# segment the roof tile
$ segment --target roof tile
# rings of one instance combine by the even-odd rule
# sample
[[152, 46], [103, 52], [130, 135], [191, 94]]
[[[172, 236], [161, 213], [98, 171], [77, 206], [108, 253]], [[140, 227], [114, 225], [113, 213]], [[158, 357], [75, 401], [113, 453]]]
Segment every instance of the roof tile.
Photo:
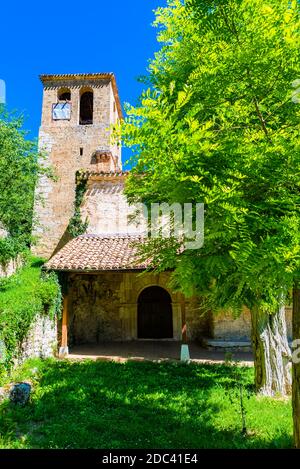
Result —
[[150, 263], [142, 261], [138, 258], [137, 245], [143, 242], [144, 238], [140, 235], [81, 235], [70, 241], [45, 264], [45, 268], [51, 270], [89, 271], [126, 270], [142, 270], [147, 268]]

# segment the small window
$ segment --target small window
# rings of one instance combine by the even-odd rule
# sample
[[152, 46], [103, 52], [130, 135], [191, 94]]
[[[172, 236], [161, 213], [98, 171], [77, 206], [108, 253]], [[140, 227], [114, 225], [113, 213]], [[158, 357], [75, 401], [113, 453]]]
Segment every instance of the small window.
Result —
[[116, 112], [116, 104], [114, 100], [113, 107], [113, 112]]
[[64, 93], [59, 96], [59, 100], [64, 101], [69, 101], [71, 100], [71, 96], [70, 92], [66, 92]]
[[83, 147], [80, 147], [80, 156], [83, 156]]
[[58, 91], [58, 100], [61, 101], [71, 101], [71, 93], [69, 89], [62, 89]]
[[81, 95], [80, 102], [80, 111], [79, 124], [82, 125], [86, 125], [93, 124], [93, 92], [91, 91], [86, 91]]

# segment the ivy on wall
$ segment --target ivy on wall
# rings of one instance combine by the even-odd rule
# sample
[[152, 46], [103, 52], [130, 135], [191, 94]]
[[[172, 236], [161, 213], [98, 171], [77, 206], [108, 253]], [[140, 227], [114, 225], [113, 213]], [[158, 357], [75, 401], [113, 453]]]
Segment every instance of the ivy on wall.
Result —
[[87, 178], [86, 174], [82, 171], [78, 171], [76, 174], [75, 203], [74, 201], [74, 213], [69, 223], [68, 227], [68, 231], [73, 238], [85, 233], [88, 226], [88, 220], [83, 221], [81, 217], [81, 212], [80, 210], [83, 199], [87, 189]]

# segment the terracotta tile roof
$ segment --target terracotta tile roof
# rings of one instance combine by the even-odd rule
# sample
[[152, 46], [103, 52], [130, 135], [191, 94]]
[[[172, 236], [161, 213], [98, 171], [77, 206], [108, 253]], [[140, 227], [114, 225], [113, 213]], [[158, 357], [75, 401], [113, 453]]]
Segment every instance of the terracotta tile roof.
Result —
[[120, 177], [129, 175], [130, 171], [126, 170], [122, 171], [123, 170], [115, 171], [96, 171], [86, 170], [82, 170], [81, 172], [80, 170], [80, 175], [88, 177], [93, 176], [101, 176], [109, 178], [110, 177]]
[[45, 268], [49, 270], [84, 271], [130, 270], [142, 270], [147, 267], [147, 263], [138, 260], [136, 244], [143, 242], [143, 237], [139, 235], [81, 235], [70, 241], [45, 264]]
[[100, 72], [98, 73], [79, 73], [57, 74], [42, 74], [41, 73], [40, 78], [43, 83], [46, 82], [50, 80], [73, 79], [86, 79], [90, 78], [101, 79], [110, 79], [114, 76], [114, 72]]

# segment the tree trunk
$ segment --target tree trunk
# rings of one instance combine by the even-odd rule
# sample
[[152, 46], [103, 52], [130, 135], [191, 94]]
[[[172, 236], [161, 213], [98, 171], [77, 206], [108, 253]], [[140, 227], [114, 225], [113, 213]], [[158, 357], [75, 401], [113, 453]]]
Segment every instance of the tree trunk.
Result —
[[[293, 376], [292, 395], [293, 415], [294, 443], [296, 448], [300, 449], [300, 363], [298, 349], [295, 354], [293, 354]], [[299, 350], [300, 330], [300, 288], [299, 284], [295, 283], [293, 290], [293, 341], [298, 341], [294, 344]]]
[[252, 328], [252, 344], [254, 357], [255, 371], [255, 381], [256, 391], [262, 395], [269, 396], [279, 395], [284, 396], [290, 393], [292, 388], [291, 369], [291, 351], [288, 342], [286, 324], [285, 309], [283, 305], [272, 315], [254, 308], [251, 312]]

